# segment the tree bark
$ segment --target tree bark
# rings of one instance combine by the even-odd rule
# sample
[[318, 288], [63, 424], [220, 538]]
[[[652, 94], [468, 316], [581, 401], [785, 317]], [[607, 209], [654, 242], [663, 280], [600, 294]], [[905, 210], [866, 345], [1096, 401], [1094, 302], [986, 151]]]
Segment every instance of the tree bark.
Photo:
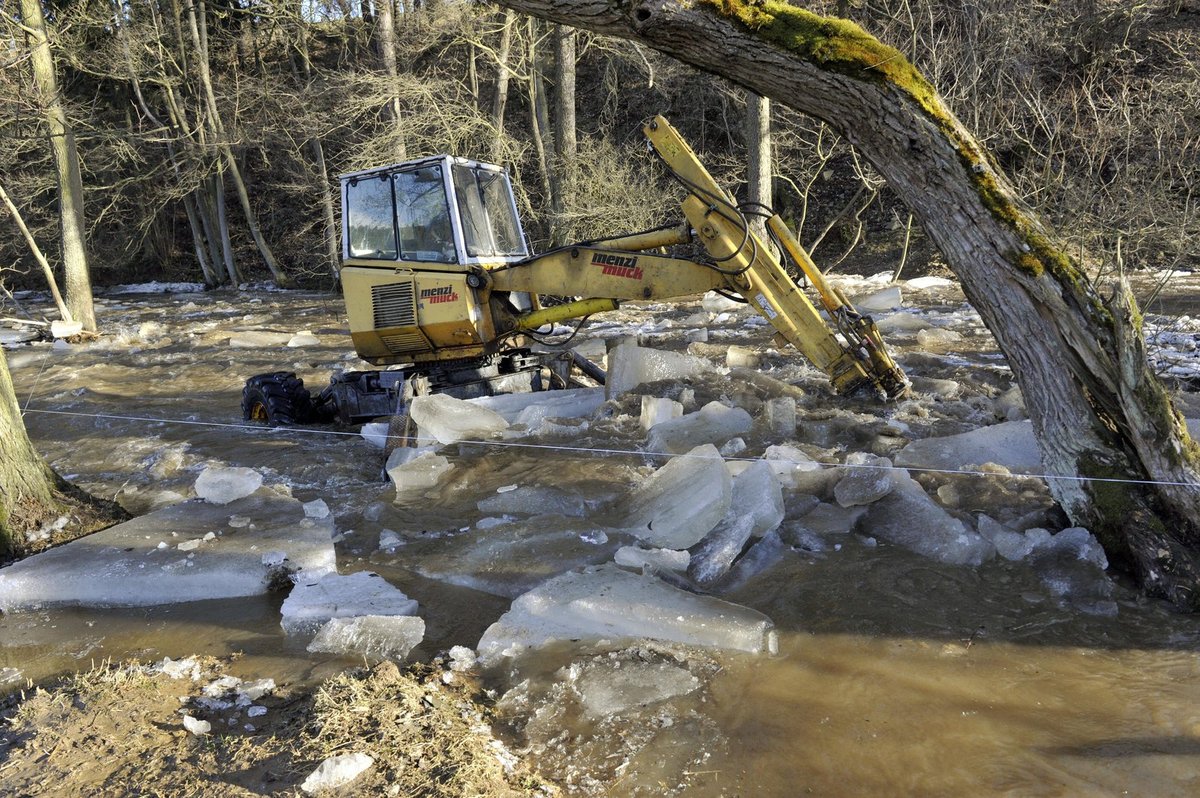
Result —
[[407, 160], [407, 151], [400, 97], [398, 96], [399, 74], [396, 52], [396, 42], [393, 0], [380, 0], [376, 5], [378, 16], [377, 35], [377, 43], [382, 66], [389, 85], [397, 93], [389, 98], [384, 110], [384, 117], [391, 121], [394, 129], [393, 149], [396, 162]]
[[[761, 205], [763, 210], [772, 207], [772, 181], [773, 169], [770, 124], [770, 100], [752, 92], [748, 92], [746, 99], [747, 104], [746, 115], [747, 185], [747, 201]], [[752, 230], [764, 241], [769, 240], [766, 234], [766, 221], [764, 217], [752, 216], [751, 221]]]
[[96, 322], [87, 254], [83, 187], [78, 153], [73, 129], [67, 118], [57, 83], [55, 62], [50, 47], [47, 27], [39, 0], [21, 0], [21, 14], [28, 42], [36, 92], [48, 128], [50, 145], [57, 172], [61, 244], [64, 273], [65, 302], [74, 320], [82, 323], [85, 330], [95, 332]]
[[663, 0], [501, 0], [501, 5], [536, 16], [638, 41], [828, 123], [864, 154], [905, 202], [957, 275], [968, 298], [998, 342], [1023, 392], [1052, 492], [1072, 520], [1097, 535], [1113, 562], [1129, 567], [1146, 591], [1190, 610], [1200, 609], [1200, 450], [1188, 437], [1182, 419], [1147, 363], [1137, 310], [1123, 285], [1106, 302], [1039, 219], [1023, 206], [993, 160], [900, 53], [883, 45], [855, 25], [768, 0], [751, 5], [732, 0], [717, 4]]
[[515, 13], [509, 10], [505, 12], [498, 57], [498, 71], [492, 111], [492, 122], [496, 132], [496, 141], [493, 158], [498, 160], [500, 152], [500, 143], [504, 130], [504, 122], [511, 71], [509, 67], [513, 29], [515, 25]]
[[48, 286], [61, 318], [64, 322], [72, 322], [73, 318], [60, 293], [54, 273], [48, 261], [24, 221], [18, 209], [9, 196], [2, 185], [0, 185], [0, 201], [5, 205], [26, 241], [32, 255], [42, 270], [47, 282]]

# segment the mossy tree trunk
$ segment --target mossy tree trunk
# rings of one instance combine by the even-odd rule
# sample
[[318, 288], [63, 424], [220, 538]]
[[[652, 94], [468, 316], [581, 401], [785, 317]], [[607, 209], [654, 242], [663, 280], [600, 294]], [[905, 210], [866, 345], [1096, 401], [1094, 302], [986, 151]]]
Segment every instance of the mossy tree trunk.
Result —
[[933, 88], [902, 56], [847, 21], [822, 17], [778, 2], [643, 0], [499, 0], [502, 6], [565, 24], [635, 40], [829, 123], [858, 148], [899, 194], [956, 273], [967, 296], [997, 340], [1023, 390], [1054, 495], [1074, 522], [1093, 530], [1114, 562], [1129, 567], [1147, 591], [1191, 610], [1200, 609], [1200, 454], [1160, 382], [1148, 367], [1138, 312], [1126, 288], [1119, 286], [1103, 299], [1040, 221], [1020, 205], [1012, 189], [983, 148], [944, 105]]
[[0, 348], [0, 558], [10, 553], [17, 535], [28, 525], [29, 520], [48, 517], [57, 507], [55, 497], [56, 477], [34, 448], [26, 432], [3, 350]]

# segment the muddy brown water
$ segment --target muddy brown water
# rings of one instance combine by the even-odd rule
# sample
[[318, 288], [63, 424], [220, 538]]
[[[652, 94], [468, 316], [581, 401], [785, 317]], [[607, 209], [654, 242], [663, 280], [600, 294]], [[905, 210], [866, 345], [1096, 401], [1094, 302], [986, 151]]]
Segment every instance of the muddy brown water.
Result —
[[[1054, 598], [1025, 565], [992, 561], [977, 569], [941, 565], [860, 535], [829, 536], [823, 552], [796, 552], [724, 597], [767, 613], [781, 632], [777, 657], [725, 656], [704, 690], [674, 700], [676, 726], [626, 762], [608, 788], [612, 794], [765, 795], [1196, 795], [1200, 790], [1200, 623], [1117, 584], [1117, 616], [1089, 616]], [[578, 451], [464, 448], [457, 453], [458, 482], [422, 506], [394, 506], [391, 488], [378, 480], [382, 454], [357, 436], [243, 428], [238, 404], [245, 377], [287, 368], [319, 387], [333, 367], [356, 368], [338, 297], [299, 293], [108, 295], [98, 308], [107, 336], [95, 345], [68, 347], [39, 344], [11, 349], [7, 354], [32, 440], [58, 470], [86, 488], [142, 512], [165, 490], [187, 495], [200, 469], [209, 462], [253, 467], [303, 500], [325, 499], [337, 518], [339, 570], [375, 569], [419, 602], [429, 633], [414, 657], [430, 657], [452, 645], [474, 646], [484, 629], [507, 609], [510, 600], [420, 577], [403, 560], [376, 554], [379, 532], [387, 527], [406, 534], [457, 528], [478, 519], [475, 501], [507, 483], [591, 485], [604, 470], [626, 473], [650, 463], [637, 453], [637, 419], [596, 424], [570, 447], [629, 449], [631, 453], [593, 457]], [[128, 609], [47, 609], [0, 616], [0, 673], [21, 672], [4, 690], [103, 660], [244, 652], [233, 672], [296, 683], [323, 677], [349, 663], [308, 652], [279, 629], [279, 596]], [[836, 400], [822, 394], [817, 377], [787, 354], [766, 352], [764, 371], [811, 388], [801, 422], [811, 447], [845, 454], [877, 441], [887, 421], [902, 421], [911, 437], [958, 432], [986, 422], [992, 396], [1009, 384], [1005, 366], [955, 290], [909, 294], [910, 309], [965, 334], [967, 342], [943, 354], [919, 351], [911, 334], [891, 338], [910, 374], [957, 384], [900, 408]], [[595, 339], [640, 333], [649, 344], [681, 349], [684, 319], [700, 310], [693, 303], [626, 310], [592, 328]], [[1013, 515], [1046, 500], [1037, 485], [977, 485], [959, 480], [963, 508]], [[315, 331], [321, 346], [234, 348], [227, 339], [240, 331], [294, 332]], [[710, 343], [766, 346], [767, 330], [736, 315], [710, 326]], [[553, 649], [521, 675], [550, 682], [574, 654]], [[620, 731], [576, 728], [578, 738]], [[1172, 308], [1189, 306], [1178, 292], [1165, 298]]]

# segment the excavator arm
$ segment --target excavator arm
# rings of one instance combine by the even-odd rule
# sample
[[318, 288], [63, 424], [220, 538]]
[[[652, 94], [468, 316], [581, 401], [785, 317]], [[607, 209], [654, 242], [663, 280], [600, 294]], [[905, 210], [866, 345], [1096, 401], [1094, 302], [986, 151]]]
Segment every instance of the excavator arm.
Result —
[[[513, 315], [496, 328], [533, 329], [543, 324], [612, 309], [619, 300], [659, 300], [717, 290], [740, 295], [774, 326], [779, 343], [791, 343], [828, 376], [839, 394], [869, 389], [893, 399], [907, 391], [907, 378], [891, 358], [871, 318], [858, 313], [840, 292], [830, 285], [778, 214], [759, 212], [778, 249], [791, 259], [818, 293], [824, 318], [780, 262], [773, 249], [750, 229], [748, 214], [715, 182], [690, 147], [664, 117], [658, 116], [646, 123], [643, 129], [651, 149], [660, 157], [668, 170], [690, 192], [681, 205], [688, 226], [561, 248], [517, 263], [501, 265], [486, 272], [488, 287], [495, 292], [522, 292], [587, 297], [566, 305]], [[677, 259], [643, 251], [693, 241], [701, 242], [711, 259], [705, 262]]]

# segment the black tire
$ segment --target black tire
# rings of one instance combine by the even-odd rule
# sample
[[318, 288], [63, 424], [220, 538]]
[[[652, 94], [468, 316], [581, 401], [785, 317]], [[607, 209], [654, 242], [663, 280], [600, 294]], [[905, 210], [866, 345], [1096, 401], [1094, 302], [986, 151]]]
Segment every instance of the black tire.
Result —
[[257, 375], [247, 380], [243, 391], [242, 406], [244, 420], [262, 423], [272, 426], [289, 426], [310, 423], [313, 419], [311, 395], [299, 377], [289, 372], [274, 373]]

